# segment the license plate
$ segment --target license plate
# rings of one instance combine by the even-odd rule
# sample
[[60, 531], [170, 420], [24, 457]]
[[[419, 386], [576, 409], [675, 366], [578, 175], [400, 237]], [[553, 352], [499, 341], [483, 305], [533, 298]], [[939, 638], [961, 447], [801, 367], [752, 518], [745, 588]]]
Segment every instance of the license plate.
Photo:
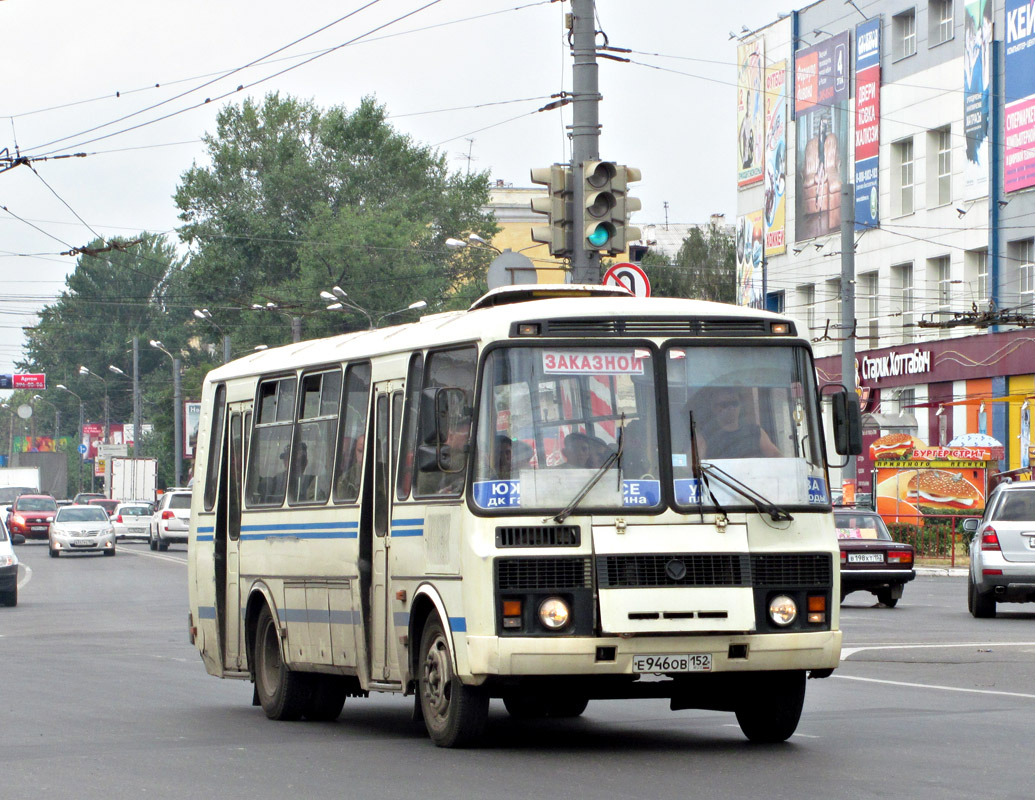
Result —
[[95, 546], [95, 542], [89, 539], [75, 539], [71, 542], [73, 547], [90, 547]]
[[30, 526], [30, 531], [35, 532], [45, 532], [48, 530], [47, 526]]
[[675, 655], [633, 655], [633, 671], [641, 673], [662, 673], [710, 671], [712, 667], [712, 654], [679, 654]]
[[884, 563], [884, 556], [880, 553], [848, 553], [848, 563]]

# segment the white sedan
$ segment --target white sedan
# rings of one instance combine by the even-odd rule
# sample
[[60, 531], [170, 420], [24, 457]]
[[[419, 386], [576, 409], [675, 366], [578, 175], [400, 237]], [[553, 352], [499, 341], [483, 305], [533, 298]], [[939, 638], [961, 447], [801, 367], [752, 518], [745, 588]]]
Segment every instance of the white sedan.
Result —
[[63, 552], [102, 552], [106, 556], [115, 556], [116, 538], [115, 531], [105, 510], [101, 506], [72, 505], [59, 508], [50, 527], [49, 536], [49, 553], [51, 557], [57, 557]]

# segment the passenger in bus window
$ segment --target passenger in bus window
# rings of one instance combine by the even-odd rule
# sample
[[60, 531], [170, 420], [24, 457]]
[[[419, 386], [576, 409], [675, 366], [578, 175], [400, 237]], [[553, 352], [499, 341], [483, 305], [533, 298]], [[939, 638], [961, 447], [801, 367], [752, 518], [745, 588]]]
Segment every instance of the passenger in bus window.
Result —
[[455, 495], [461, 492], [464, 484], [471, 429], [471, 419], [469, 415], [457, 419], [448, 432], [442, 450], [445, 463], [450, 471], [441, 473], [441, 482], [436, 494], [445, 495]]
[[599, 468], [607, 458], [608, 447], [602, 440], [595, 436], [576, 431], [570, 433], [565, 437], [562, 449], [566, 466], [581, 468]]
[[494, 444], [494, 453], [492, 457], [492, 474], [498, 479], [507, 479], [511, 477], [512, 469], [513, 445], [509, 437], [499, 434], [495, 437]]
[[360, 484], [365, 441], [365, 434], [360, 434], [352, 440], [351, 447], [347, 442], [345, 447], [346, 457], [345, 466], [338, 480], [339, 482], [335, 493], [337, 498], [352, 499], [358, 497]]
[[646, 422], [640, 418], [626, 424], [622, 430], [622, 469], [624, 474], [631, 477], [647, 477], [656, 475], [657, 470], [651, 457], [651, 450], [648, 445], [649, 441]]
[[712, 458], [781, 457], [780, 450], [760, 426], [746, 419], [743, 412], [744, 404], [741, 392], [731, 387], [720, 387], [701, 391], [694, 403], [701, 458]]

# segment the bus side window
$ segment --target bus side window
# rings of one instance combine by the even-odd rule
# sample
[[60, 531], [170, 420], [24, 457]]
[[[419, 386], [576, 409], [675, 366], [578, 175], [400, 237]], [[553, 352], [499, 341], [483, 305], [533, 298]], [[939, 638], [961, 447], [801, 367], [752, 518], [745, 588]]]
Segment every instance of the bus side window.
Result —
[[411, 359], [406, 380], [406, 400], [403, 421], [403, 427], [397, 472], [398, 474], [396, 491], [398, 500], [405, 500], [409, 497], [412, 487], [414, 463], [416, 425], [420, 400], [420, 393], [423, 369], [423, 357], [421, 353], [415, 353]]
[[223, 424], [225, 416], [225, 408], [226, 388], [225, 384], [219, 384], [216, 391], [210, 418], [211, 432], [208, 444], [209, 448], [205, 483], [204, 506], [206, 511], [211, 511], [215, 505], [218, 480], [218, 470], [223, 434]]
[[[447, 440], [438, 447], [444, 454], [448, 448], [449, 459], [440, 459], [439, 469], [417, 470], [415, 495], [427, 497], [442, 496], [457, 496], [462, 492], [466, 471], [466, 455], [470, 451], [471, 415], [477, 355], [474, 347], [457, 350], [441, 351], [429, 354], [423, 385], [425, 389], [448, 388], [463, 395], [463, 403], [449, 403], [449, 416], [440, 432]], [[432, 442], [436, 438], [434, 432], [423, 428], [430, 422], [430, 416], [419, 420], [420, 431], [418, 436], [419, 442]]]
[[302, 379], [299, 417], [294, 438], [289, 497], [289, 503], [325, 503], [330, 495], [334, 450], [333, 444], [336, 430], [341, 388], [341, 371], [336, 370], [304, 375]]
[[287, 471], [294, 411], [294, 401], [297, 379], [293, 376], [262, 381], [259, 386], [256, 408], [257, 416], [252, 434], [247, 479], [246, 501], [248, 506], [280, 506], [284, 501], [287, 485]]
[[369, 401], [371, 367], [368, 362], [347, 367], [341, 406], [333, 498], [335, 503], [354, 502], [359, 498], [365, 449], [365, 439]]

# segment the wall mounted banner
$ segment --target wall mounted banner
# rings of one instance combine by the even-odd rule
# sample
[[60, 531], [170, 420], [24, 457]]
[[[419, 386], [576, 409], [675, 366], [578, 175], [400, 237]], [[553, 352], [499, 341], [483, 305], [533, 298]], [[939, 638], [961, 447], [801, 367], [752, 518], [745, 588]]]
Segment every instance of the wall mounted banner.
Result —
[[1035, 9], [1029, 0], [1006, 0], [1005, 87], [1006, 98], [1004, 127], [1005, 133], [1004, 186], [1006, 193], [1035, 186]]
[[759, 210], [737, 218], [736, 231], [737, 287], [737, 305], [763, 308], [763, 271], [764, 267], [763, 248], [764, 228], [763, 211]]
[[856, 26], [856, 66], [855, 146], [855, 228], [861, 230], [875, 227], [879, 224], [878, 201], [880, 102], [881, 75], [880, 70], [880, 40], [881, 18], [877, 17]]
[[810, 47], [798, 51], [795, 56], [796, 166], [796, 212], [795, 241], [802, 241], [839, 231], [841, 222], [841, 188], [847, 177], [849, 115], [847, 110], [850, 91], [850, 39], [847, 31]]
[[973, 200], [988, 194], [989, 163], [989, 128], [990, 112], [989, 99], [992, 28], [992, 0], [967, 0], [964, 10], [964, 130], [966, 142], [966, 157], [964, 165], [964, 200]]
[[765, 165], [764, 188], [765, 254], [769, 256], [786, 252], [785, 218], [786, 214], [786, 177], [787, 61], [781, 61], [765, 69]]
[[737, 122], [738, 126], [738, 186], [742, 187], [759, 182], [763, 179], [763, 131], [765, 111], [763, 97], [764, 40], [760, 37], [753, 41], [738, 46]]

